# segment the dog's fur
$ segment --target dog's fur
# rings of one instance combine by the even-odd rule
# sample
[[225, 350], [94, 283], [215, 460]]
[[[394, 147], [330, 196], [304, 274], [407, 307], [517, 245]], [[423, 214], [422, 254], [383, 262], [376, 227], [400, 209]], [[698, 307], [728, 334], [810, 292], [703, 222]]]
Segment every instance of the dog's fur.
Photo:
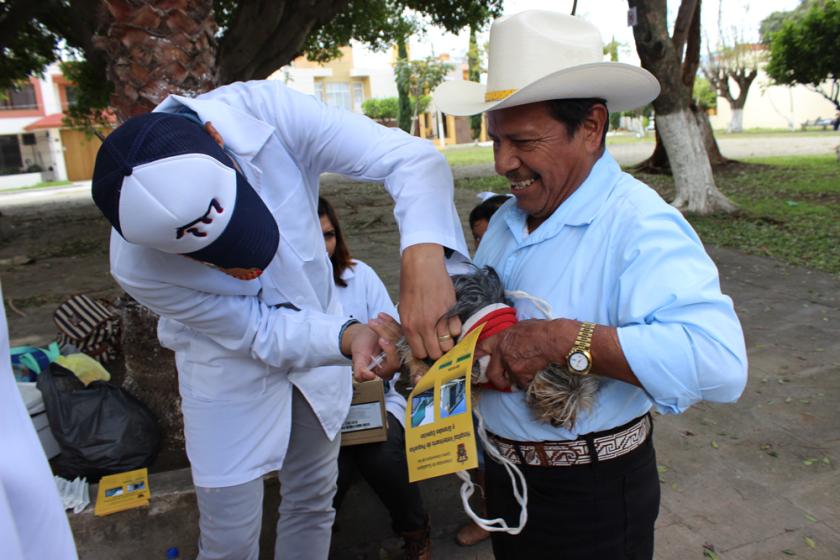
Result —
[[[564, 367], [553, 364], [539, 372], [527, 388], [527, 401], [537, 419], [572, 430], [579, 413], [590, 408], [594, 400], [599, 384], [595, 377], [570, 374]], [[456, 303], [443, 318], [458, 316], [462, 323], [483, 307], [496, 303], [512, 304], [507, 300], [501, 280], [493, 268], [485, 267], [472, 274], [457, 275], [452, 277], [456, 295]], [[402, 341], [398, 346], [403, 363], [409, 370], [412, 379], [416, 379], [432, 365], [423, 361], [414, 359], [407, 344]], [[472, 381], [476, 381], [480, 374], [478, 360], [473, 364]]]

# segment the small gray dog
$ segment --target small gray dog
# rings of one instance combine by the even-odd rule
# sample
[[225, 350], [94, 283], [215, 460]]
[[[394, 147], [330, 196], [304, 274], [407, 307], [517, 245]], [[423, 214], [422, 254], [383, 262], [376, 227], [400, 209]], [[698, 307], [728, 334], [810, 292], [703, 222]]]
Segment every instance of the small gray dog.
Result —
[[[588, 409], [592, 406], [599, 384], [597, 378], [590, 376], [580, 376], [569, 373], [563, 366], [552, 364], [537, 374], [526, 390], [527, 401], [537, 419], [572, 430], [579, 413]], [[470, 274], [452, 276], [456, 297], [456, 303], [442, 319], [457, 316], [463, 324], [478, 311], [490, 305], [499, 303], [512, 306], [511, 302], [506, 298], [504, 288], [496, 271], [490, 267], [484, 267]], [[412, 379], [417, 379], [431, 367], [432, 363], [414, 359], [408, 346], [403, 340], [397, 344], [403, 364], [408, 368]], [[480, 363], [476, 360], [473, 365], [472, 378], [473, 383], [477, 382], [482, 376]]]

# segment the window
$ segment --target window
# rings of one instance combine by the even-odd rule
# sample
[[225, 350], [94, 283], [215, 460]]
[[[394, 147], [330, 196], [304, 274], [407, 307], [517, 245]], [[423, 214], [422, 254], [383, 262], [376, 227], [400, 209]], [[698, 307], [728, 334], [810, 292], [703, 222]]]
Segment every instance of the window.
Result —
[[328, 82], [326, 85], [326, 104], [348, 110], [352, 110], [352, 105], [350, 91], [350, 84], [346, 82]]
[[78, 88], [75, 86], [65, 86], [64, 90], [65, 96], [66, 104], [65, 108], [71, 107], [75, 105], [77, 101], [78, 92]]
[[362, 113], [362, 105], [364, 101], [364, 92], [363, 83], [357, 81], [352, 83], [352, 91], [353, 111], [358, 113]]
[[16, 135], [2, 135], [0, 138], [0, 174], [10, 174], [19, 173], [23, 165], [18, 138]]
[[34, 87], [31, 83], [26, 83], [6, 90], [0, 93], [0, 110], [27, 110], [38, 109], [37, 100]]
[[319, 101], [324, 102], [324, 84], [322, 80], [315, 80], [313, 86], [314, 84], [314, 95]]

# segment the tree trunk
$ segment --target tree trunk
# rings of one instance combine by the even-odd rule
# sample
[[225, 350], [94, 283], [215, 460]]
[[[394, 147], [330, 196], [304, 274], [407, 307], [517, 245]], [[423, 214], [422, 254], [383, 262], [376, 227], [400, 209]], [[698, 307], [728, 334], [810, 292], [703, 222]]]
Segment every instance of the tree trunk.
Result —
[[[398, 123], [400, 128], [404, 131], [413, 134], [413, 121], [411, 115], [411, 109], [408, 89], [407, 85], [401, 86], [399, 81], [397, 81], [398, 99]], [[398, 58], [407, 62], [408, 57], [407, 53], [406, 38], [402, 36], [398, 41], [397, 45], [398, 49]]]
[[676, 197], [672, 204], [679, 209], [694, 213], [707, 214], [719, 211], [732, 212], [736, 207], [716, 188], [709, 158], [696, 119], [689, 108], [691, 92], [684, 81], [681, 53], [694, 24], [696, 31], [700, 15], [699, 0], [683, 0], [674, 30], [675, 41], [668, 35], [665, 0], [629, 0], [629, 6], [637, 8], [638, 22], [634, 29], [637, 50], [643, 66], [659, 80], [663, 90], [654, 103], [657, 131], [661, 138], [673, 172], [676, 192]]
[[[150, 2], [139, 0], [106, 0], [105, 5], [111, 19], [105, 27], [105, 33], [95, 38], [96, 47], [103, 50], [108, 64], [106, 73], [115, 86], [111, 104], [120, 120], [150, 111], [172, 92], [192, 96], [216, 87], [216, 29], [212, 0], [157, 0]], [[147, 404], [156, 416], [162, 431], [162, 451], [168, 460], [167, 465], [183, 466], [187, 459], [179, 460], [184, 448], [183, 425], [178, 387], [178, 378], [172, 353], [162, 348], [157, 338], [157, 316], [132, 300], [123, 309], [123, 345], [126, 371], [123, 386]]]
[[728, 132], [733, 133], [738, 133], [743, 132], [743, 108], [738, 108], [732, 107], [731, 111], [731, 115], [730, 122], [728, 128]]
[[170, 93], [193, 95], [212, 89], [216, 84], [215, 34], [217, 29], [213, 15], [213, 0], [157, 0], [149, 2], [140, 0], [108, 0], [104, 3], [112, 19], [103, 36], [96, 37], [97, 46], [105, 52], [109, 63], [107, 73], [115, 88], [110, 103], [121, 120], [150, 111]]
[[732, 160], [724, 157], [720, 150], [712, 129], [708, 114], [692, 103], [691, 108], [694, 115], [701, 133], [708, 157], [713, 170], [721, 166], [732, 163]]
[[173, 352], [160, 346], [157, 337], [158, 316], [148, 309], [127, 296], [121, 298], [122, 344], [126, 370], [122, 387], [142, 401], [156, 416], [161, 432], [161, 450], [169, 468], [179, 468], [187, 466], [188, 462], [185, 453], [184, 427], [178, 385], [178, 379]]
[[657, 115], [657, 123], [672, 169], [677, 193], [672, 205], [682, 211], [697, 214], [709, 214], [719, 211], [733, 212], [736, 208], [715, 186], [711, 166], [697, 121], [689, 108], [665, 115]]
[[[477, 27], [474, 23], [470, 28], [468, 52], [468, 77], [470, 81], [479, 82], [480, 78], [480, 61], [477, 38]], [[470, 125], [473, 140], [478, 140], [481, 134], [482, 120], [483, 114], [478, 114], [470, 117]]]

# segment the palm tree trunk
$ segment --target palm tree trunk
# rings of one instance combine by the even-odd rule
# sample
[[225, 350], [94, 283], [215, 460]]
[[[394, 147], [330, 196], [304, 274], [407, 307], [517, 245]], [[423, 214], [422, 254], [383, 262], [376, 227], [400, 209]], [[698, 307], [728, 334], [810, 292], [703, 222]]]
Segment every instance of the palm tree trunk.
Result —
[[104, 33], [96, 39], [97, 47], [105, 51], [108, 62], [107, 75], [115, 87], [110, 103], [121, 120], [149, 111], [171, 93], [194, 95], [210, 90], [217, 85], [215, 32], [217, 28], [213, 15], [213, 0], [106, 0], [105, 5], [111, 20]]

